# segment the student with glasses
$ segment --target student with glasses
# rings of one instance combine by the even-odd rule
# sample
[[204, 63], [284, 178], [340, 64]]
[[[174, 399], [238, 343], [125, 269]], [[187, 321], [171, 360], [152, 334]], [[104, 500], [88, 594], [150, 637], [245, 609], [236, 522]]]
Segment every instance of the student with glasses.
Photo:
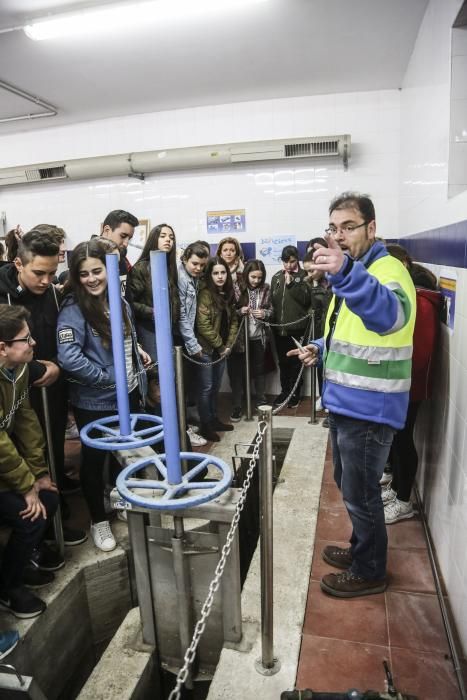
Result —
[[345, 571], [325, 575], [321, 582], [322, 589], [330, 595], [347, 598], [383, 592], [386, 586], [387, 537], [380, 482], [395, 432], [404, 426], [408, 407], [411, 372], [412, 343], [416, 309], [415, 289], [409, 273], [400, 262], [388, 254], [384, 245], [376, 239], [375, 207], [368, 196], [346, 191], [331, 202], [329, 212], [328, 247], [320, 247], [313, 253], [313, 268], [326, 273], [333, 292], [327, 315], [323, 338], [310, 341], [304, 350], [292, 350], [289, 354], [298, 357], [307, 366], [321, 361], [324, 367], [323, 405], [328, 409], [335, 481], [340, 490], [353, 527], [349, 548], [330, 545], [324, 548], [322, 555], [327, 564]]
[[[28, 326], [30, 315], [24, 307], [1, 304], [0, 309], [0, 521], [12, 529], [3, 553], [0, 569], [0, 608], [9, 612], [22, 619], [31, 618], [41, 614], [46, 608], [46, 604], [29, 590], [26, 585], [38, 585], [27, 578], [28, 567], [34, 551], [42, 541], [48, 521], [52, 519], [58, 505], [57, 487], [50, 479], [44, 451], [45, 445], [40, 425], [27, 397], [29, 364], [32, 359], [35, 343]], [[44, 571], [47, 579], [40, 584], [49, 583], [53, 580], [53, 574]]]
[[[49, 411], [52, 439], [52, 445], [58, 485], [61, 495], [62, 517], [66, 520], [69, 516], [69, 508], [62, 494], [77, 492], [80, 487], [79, 482], [66, 474], [65, 467], [64, 443], [68, 414], [67, 387], [57, 362], [56, 328], [61, 299], [60, 293], [53, 284], [59, 262], [60, 248], [57, 238], [64, 233], [54, 225], [41, 224], [21, 236], [18, 242], [17, 254], [13, 262], [0, 268], [0, 303], [24, 306], [31, 314], [30, 326], [35, 342], [29, 368], [30, 400], [45, 434], [45, 419], [43, 409], [43, 390], [45, 386], [49, 405], [55, 409]], [[64, 563], [62, 557], [42, 544], [41, 553], [36, 556], [36, 564], [50, 570], [58, 570]], [[84, 531], [64, 526], [65, 543], [69, 546], [81, 544], [87, 539]]]

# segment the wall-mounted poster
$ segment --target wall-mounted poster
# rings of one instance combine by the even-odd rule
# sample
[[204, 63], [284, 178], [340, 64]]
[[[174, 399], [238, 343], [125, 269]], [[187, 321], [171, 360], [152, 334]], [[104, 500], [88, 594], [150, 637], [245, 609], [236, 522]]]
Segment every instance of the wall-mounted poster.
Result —
[[207, 212], [207, 233], [212, 234], [238, 234], [246, 231], [246, 224], [245, 209], [240, 209], [238, 210], [210, 211]]
[[139, 226], [135, 227], [134, 233], [127, 250], [127, 258], [132, 266], [140, 256], [146, 242], [150, 227], [150, 223], [148, 219], [139, 219]]
[[131, 245], [142, 249], [146, 242], [149, 231], [149, 219], [139, 219], [139, 226], [135, 227], [134, 234], [131, 240]]
[[258, 259], [262, 260], [265, 265], [276, 265], [281, 262], [281, 254], [284, 247], [288, 245], [296, 246], [296, 236], [290, 235], [278, 235], [272, 236], [260, 237], [256, 245], [256, 248]]
[[443, 269], [440, 274], [439, 281], [440, 290], [445, 300], [445, 313], [443, 316], [443, 320], [452, 335], [454, 328], [456, 291], [457, 281], [457, 275], [455, 271]]

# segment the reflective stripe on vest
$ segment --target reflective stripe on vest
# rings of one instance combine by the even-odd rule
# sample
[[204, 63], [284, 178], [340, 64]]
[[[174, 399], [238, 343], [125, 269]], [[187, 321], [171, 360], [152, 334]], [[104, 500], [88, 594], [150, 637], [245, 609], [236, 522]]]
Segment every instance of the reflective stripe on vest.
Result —
[[345, 355], [371, 363], [379, 363], [385, 361], [398, 361], [411, 359], [412, 355], [412, 345], [401, 347], [382, 347], [357, 345], [332, 338], [329, 351]]
[[411, 378], [396, 380], [389, 380], [380, 378], [364, 377], [360, 375], [353, 375], [338, 371], [336, 371], [326, 368], [326, 380], [334, 383], [353, 388], [362, 389], [384, 393], [395, 393], [406, 392], [410, 390]]
[[[368, 330], [361, 319], [349, 309], [344, 301], [339, 311], [334, 329], [330, 338], [329, 349], [325, 356], [325, 379], [342, 386], [386, 393], [397, 393], [409, 391], [411, 380], [412, 339], [416, 308], [415, 289], [408, 273], [397, 260], [389, 256], [378, 259], [367, 270], [382, 284], [393, 291], [399, 298], [396, 321], [387, 333], [378, 333]], [[328, 312], [326, 324], [326, 336], [329, 331], [329, 322], [332, 314], [331, 307]]]

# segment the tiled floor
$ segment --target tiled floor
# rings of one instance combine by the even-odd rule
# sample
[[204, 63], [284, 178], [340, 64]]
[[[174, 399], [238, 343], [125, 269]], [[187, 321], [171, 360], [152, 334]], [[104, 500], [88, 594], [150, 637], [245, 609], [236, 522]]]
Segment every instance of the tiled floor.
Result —
[[386, 658], [392, 670], [396, 687], [401, 692], [416, 695], [419, 700], [458, 700], [460, 696], [452, 664], [427, 552], [421, 520], [415, 518], [388, 526], [389, 548], [388, 564], [389, 584], [386, 593], [353, 599], [339, 599], [328, 596], [321, 591], [319, 582], [322, 575], [334, 570], [321, 559], [321, 550], [329, 543], [347, 546], [351, 528], [348, 516], [332, 476], [331, 456], [328, 449], [324, 471], [310, 583], [296, 687], [301, 689], [310, 688], [316, 692], [342, 692], [351, 688], [385, 690], [385, 676], [382, 663]]

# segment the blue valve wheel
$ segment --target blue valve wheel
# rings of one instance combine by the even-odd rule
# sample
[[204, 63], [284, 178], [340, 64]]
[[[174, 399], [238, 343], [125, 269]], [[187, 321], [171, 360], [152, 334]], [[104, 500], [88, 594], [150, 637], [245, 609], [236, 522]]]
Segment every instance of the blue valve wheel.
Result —
[[[120, 435], [119, 419], [118, 415], [102, 418], [85, 425], [80, 432], [80, 436], [84, 444], [92, 448], [111, 451], [118, 450], [127, 450], [155, 444], [163, 440], [164, 436], [162, 418], [151, 414], [130, 414], [131, 433], [127, 435]], [[93, 432], [97, 430], [97, 435]]]
[[[187, 461], [189, 468], [186, 474], [181, 475], [181, 482], [177, 484], [170, 484], [167, 479], [166, 454], [157, 455], [137, 461], [122, 470], [118, 475], [116, 485], [121, 496], [134, 505], [155, 510], [172, 510], [192, 507], [212, 500], [227, 490], [232, 480], [232, 470], [224, 461], [210, 455], [200, 453], [182, 452], [179, 459]], [[157, 470], [160, 480], [140, 478], [133, 478], [136, 473], [147, 467], [152, 467]], [[213, 481], [197, 480], [197, 477], [209, 467], [216, 467], [216, 473]], [[147, 496], [135, 493], [131, 489], [147, 490]]]

